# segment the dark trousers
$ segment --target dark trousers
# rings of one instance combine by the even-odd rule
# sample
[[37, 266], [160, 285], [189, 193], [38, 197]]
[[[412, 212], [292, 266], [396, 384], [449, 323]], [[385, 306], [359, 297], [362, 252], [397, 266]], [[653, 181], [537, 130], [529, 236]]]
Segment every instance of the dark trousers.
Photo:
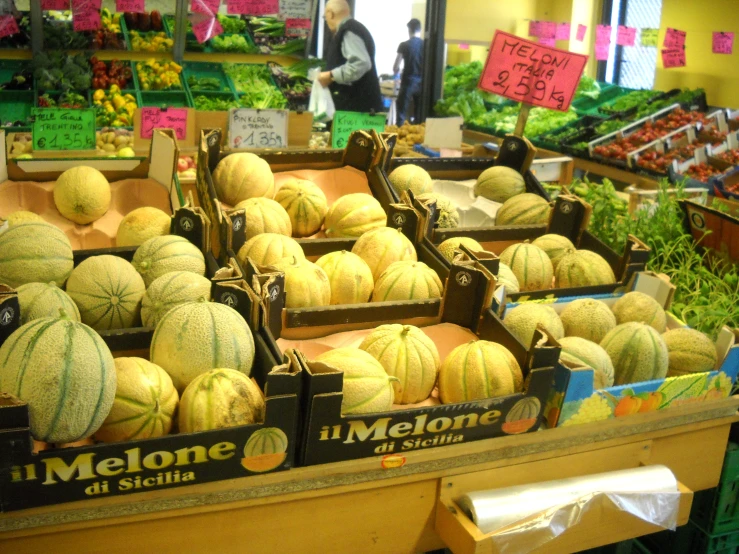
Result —
[[[417, 77], [407, 78], [402, 80], [396, 103], [397, 107], [397, 125], [400, 126], [408, 119], [409, 115], [413, 116], [416, 122], [420, 121], [420, 108], [421, 103], [420, 99], [422, 87], [422, 79]], [[414, 102], [414, 109], [412, 114], [408, 114], [411, 102]]]

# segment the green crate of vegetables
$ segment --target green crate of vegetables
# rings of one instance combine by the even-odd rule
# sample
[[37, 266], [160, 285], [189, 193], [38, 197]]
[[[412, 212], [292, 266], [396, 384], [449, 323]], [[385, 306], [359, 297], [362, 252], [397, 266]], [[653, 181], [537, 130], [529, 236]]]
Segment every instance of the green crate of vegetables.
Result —
[[29, 118], [31, 114], [31, 110], [34, 106], [35, 95], [33, 90], [0, 90], [0, 127], [25, 127], [30, 124]]
[[224, 63], [223, 68], [236, 94], [239, 98], [242, 107], [262, 109], [285, 109], [288, 105], [287, 100], [275, 83], [270, 70], [266, 65], [250, 64]]
[[183, 65], [183, 74], [184, 80], [188, 89], [193, 95], [202, 92], [233, 92], [221, 65], [217, 63], [197, 62], [185, 62]]
[[175, 107], [192, 107], [189, 95], [184, 91], [145, 91], [140, 93], [142, 107], [158, 107], [162, 108]]
[[193, 107], [199, 111], [226, 111], [232, 108], [237, 108], [242, 107], [236, 96], [231, 92], [203, 92], [191, 91], [190, 95]]
[[259, 49], [254, 44], [250, 36], [242, 34], [222, 34], [212, 38], [208, 43], [212, 52], [217, 52], [240, 53], [247, 54], [254, 54], [259, 53]]

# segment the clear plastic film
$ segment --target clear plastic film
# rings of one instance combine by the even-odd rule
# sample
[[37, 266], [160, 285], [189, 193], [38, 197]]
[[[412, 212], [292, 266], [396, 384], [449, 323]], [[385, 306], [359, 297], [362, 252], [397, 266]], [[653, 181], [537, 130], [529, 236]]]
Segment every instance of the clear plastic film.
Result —
[[458, 500], [459, 505], [483, 533], [487, 534], [500, 554], [522, 554], [541, 547], [581, 521], [586, 514], [595, 511], [623, 511], [652, 524], [667, 529], [676, 529], [680, 496], [674, 474], [664, 466], [649, 466], [639, 468], [501, 489], [469, 493]]

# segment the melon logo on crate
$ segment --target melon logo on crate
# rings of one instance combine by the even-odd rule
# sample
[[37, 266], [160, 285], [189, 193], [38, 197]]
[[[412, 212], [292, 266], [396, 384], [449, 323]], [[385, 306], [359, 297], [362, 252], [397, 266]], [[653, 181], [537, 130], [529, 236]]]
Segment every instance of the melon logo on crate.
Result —
[[194, 223], [192, 219], [188, 217], [183, 217], [180, 221], [180, 225], [181, 229], [187, 232], [191, 231], [194, 227]]
[[456, 275], [456, 281], [460, 286], [465, 287], [469, 285], [472, 281], [472, 276], [468, 272], [462, 271]]
[[219, 139], [219, 135], [218, 134], [214, 134], [209, 137], [207, 142], [209, 147], [213, 147], [218, 143]]
[[238, 300], [234, 293], [226, 292], [221, 295], [220, 300], [221, 303], [230, 307], [235, 308], [238, 304]]
[[400, 213], [397, 213], [393, 215], [393, 222], [397, 225], [401, 226], [406, 223], [406, 218], [404, 214]]
[[573, 209], [573, 207], [571, 203], [567, 202], [562, 202], [560, 206], [560, 211], [564, 214], [569, 214]]
[[240, 231], [243, 225], [243, 222], [241, 217], [235, 217], [233, 221], [233, 225], [232, 227], [234, 232], [236, 232]]
[[0, 325], [6, 326], [10, 324], [13, 320], [15, 313], [12, 307], [7, 307], [0, 310]]
[[695, 212], [691, 210], [690, 219], [695, 228], [701, 230], [705, 228], [706, 224], [705, 220], [702, 214]]
[[276, 301], [280, 293], [280, 288], [277, 284], [271, 288], [269, 292], [269, 296], [271, 301]]

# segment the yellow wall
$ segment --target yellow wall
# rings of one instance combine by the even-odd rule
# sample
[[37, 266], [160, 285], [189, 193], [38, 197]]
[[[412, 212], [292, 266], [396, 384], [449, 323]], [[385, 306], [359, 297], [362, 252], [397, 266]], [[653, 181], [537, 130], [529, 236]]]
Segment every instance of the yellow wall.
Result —
[[[665, 31], [669, 27], [686, 31], [686, 68], [662, 69], [661, 56], [658, 56], [658, 68], [656, 72], [655, 89], [668, 90], [675, 88], [705, 88], [709, 104], [725, 107], [739, 108], [739, 2], [735, 0], [712, 0], [708, 1], [686, 0], [663, 0], [663, 6], [659, 44], [663, 43]], [[712, 53], [712, 31], [732, 31], [737, 33], [733, 55], [720, 55]]]

